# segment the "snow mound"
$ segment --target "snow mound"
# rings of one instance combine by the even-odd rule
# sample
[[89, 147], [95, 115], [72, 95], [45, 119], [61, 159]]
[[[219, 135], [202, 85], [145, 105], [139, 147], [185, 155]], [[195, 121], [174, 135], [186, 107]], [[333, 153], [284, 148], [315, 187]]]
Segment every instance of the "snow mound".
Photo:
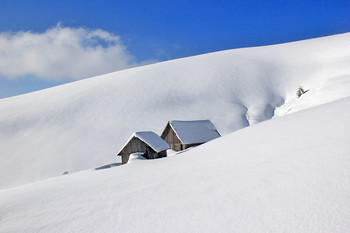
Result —
[[[280, 107], [278, 114], [282, 115], [339, 99], [349, 95], [350, 65], [350, 33], [279, 45], [231, 50], [174, 60], [116, 72], [16, 97], [0, 99], [0, 188], [11, 187], [59, 175], [66, 171], [70, 173], [117, 162], [115, 155], [132, 133], [140, 130], [153, 131], [160, 134], [166, 122], [172, 119], [186, 120], [195, 119], [210, 119], [222, 135], [271, 118], [276, 108]], [[311, 90], [295, 102], [295, 93], [299, 85]]]
[[130, 165], [114, 167], [97, 171], [86, 171], [50, 179], [11, 189], [0, 191], [1, 221], [0, 232], [167, 232], [269, 232], [273, 233], [286, 232], [325, 232], [342, 233], [350, 230], [350, 149], [349, 145], [350, 131], [350, 97], [331, 103], [268, 121], [241, 130], [209, 142], [193, 149], [164, 159], [154, 160], [136, 160]]

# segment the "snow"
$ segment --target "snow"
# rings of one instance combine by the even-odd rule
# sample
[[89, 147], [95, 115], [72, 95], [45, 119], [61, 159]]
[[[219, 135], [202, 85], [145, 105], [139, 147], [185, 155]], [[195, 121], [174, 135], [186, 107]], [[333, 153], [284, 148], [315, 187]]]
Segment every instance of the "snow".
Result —
[[166, 158], [154, 160], [135, 160], [130, 164], [95, 171], [84, 171], [49, 179], [10, 189], [0, 191], [1, 220], [0, 232], [130, 232], [272, 232], [322, 232], [345, 233], [350, 229], [350, 124], [348, 120], [350, 116], [350, 98], [345, 98], [340, 100], [313, 108], [273, 119], [232, 133], [187, 151]]
[[[223, 136], [256, 123], [341, 99], [349, 96], [350, 82], [350, 33], [334, 36], [270, 46], [229, 50], [169, 61], [116, 72], [28, 94], [0, 100], [0, 188], [4, 189], [58, 176], [67, 171], [71, 174], [75, 172], [117, 163], [115, 154], [124, 145], [131, 133], [140, 130], [151, 131], [160, 134], [168, 121], [172, 119], [184, 120], [203, 119], [210, 119]], [[297, 99], [296, 92], [300, 85], [309, 90], [306, 94]], [[122, 165], [114, 168], [124, 170]]]
[[161, 138], [158, 135], [151, 131], [141, 131], [133, 133], [130, 139], [134, 137], [138, 138], [142, 141], [149, 145], [155, 152], [160, 152], [169, 149], [169, 145]]
[[[279, 45], [225, 51], [170, 61], [112, 73], [24, 95], [0, 100], [0, 232], [222, 232], [327, 232], [342, 233], [350, 230], [350, 111], [350, 33]], [[130, 133], [141, 129], [160, 133], [169, 119], [210, 119], [223, 136], [202, 145], [177, 153], [168, 149], [170, 157], [154, 160], [145, 160], [136, 153], [131, 155], [131, 162], [123, 166], [117, 161], [115, 154], [127, 140]], [[166, 147], [154, 132], [138, 132], [133, 134], [158, 149]], [[192, 137], [192, 130], [177, 120], [174, 127]], [[295, 94], [300, 85], [308, 91], [298, 99]], [[199, 132], [200, 137], [207, 137], [206, 132]], [[69, 174], [61, 175], [66, 170]]]
[[178, 137], [183, 144], [203, 143], [214, 139], [220, 137], [220, 135], [217, 131], [215, 127], [210, 120], [185, 121], [181, 121], [171, 120], [173, 121], [169, 121], [170, 126], [171, 126]]

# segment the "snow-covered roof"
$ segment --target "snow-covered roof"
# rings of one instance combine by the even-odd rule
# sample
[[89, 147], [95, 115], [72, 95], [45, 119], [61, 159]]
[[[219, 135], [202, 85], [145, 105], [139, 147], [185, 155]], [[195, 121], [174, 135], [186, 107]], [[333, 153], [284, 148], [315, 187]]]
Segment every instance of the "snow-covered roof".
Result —
[[184, 144], [203, 143], [214, 139], [220, 137], [220, 135], [210, 120], [185, 121], [181, 121], [174, 120], [170, 121], [169, 120], [170, 127], [171, 126], [181, 142]]
[[133, 134], [131, 138], [134, 137], [138, 138], [139, 139], [149, 145], [155, 152], [160, 152], [169, 149], [169, 145], [161, 138], [155, 133], [151, 131], [141, 131], [133, 133]]

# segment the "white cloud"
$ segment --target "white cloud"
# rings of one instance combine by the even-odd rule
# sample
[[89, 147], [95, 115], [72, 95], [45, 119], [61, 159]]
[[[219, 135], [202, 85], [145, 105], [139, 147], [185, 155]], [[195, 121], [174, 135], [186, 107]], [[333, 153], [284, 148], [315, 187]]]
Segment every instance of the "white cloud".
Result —
[[131, 67], [139, 65], [121, 42], [120, 37], [101, 29], [93, 30], [78, 28], [62, 27], [59, 23], [57, 26], [42, 33], [28, 32], [18, 32], [14, 33], [8, 32], [0, 32], [0, 76], [8, 78], [13, 78], [24, 77], [30, 75], [43, 79], [51, 79], [60, 80], [65, 79], [76, 80]]

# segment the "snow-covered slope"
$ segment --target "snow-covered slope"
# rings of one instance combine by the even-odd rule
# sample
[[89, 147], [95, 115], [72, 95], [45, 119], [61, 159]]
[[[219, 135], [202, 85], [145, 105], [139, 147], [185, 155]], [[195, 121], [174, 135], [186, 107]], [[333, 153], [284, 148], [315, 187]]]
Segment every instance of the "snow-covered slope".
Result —
[[[168, 120], [187, 120], [210, 119], [222, 135], [229, 133], [241, 128], [273, 117], [275, 108], [281, 106], [275, 113], [281, 115], [349, 96], [350, 84], [350, 33], [280, 45], [252, 48], [231, 50], [175, 60], [121, 71], [68, 84], [25, 95], [0, 100], [0, 187], [5, 188], [59, 175], [66, 171], [72, 172], [99, 166], [117, 161], [115, 155], [134, 131], [151, 130], [159, 134]], [[295, 101], [295, 93], [299, 85], [311, 90], [299, 99]]]
[[235, 132], [188, 151], [166, 158], [155, 160], [138, 160], [126, 165], [102, 170], [91, 170], [54, 178], [7, 190], [0, 191], [0, 205], [1, 209], [0, 232], [160, 232], [304, 232], [321, 232], [344, 233], [350, 230], [350, 120], [350, 97], [332, 103], [267, 121]]

